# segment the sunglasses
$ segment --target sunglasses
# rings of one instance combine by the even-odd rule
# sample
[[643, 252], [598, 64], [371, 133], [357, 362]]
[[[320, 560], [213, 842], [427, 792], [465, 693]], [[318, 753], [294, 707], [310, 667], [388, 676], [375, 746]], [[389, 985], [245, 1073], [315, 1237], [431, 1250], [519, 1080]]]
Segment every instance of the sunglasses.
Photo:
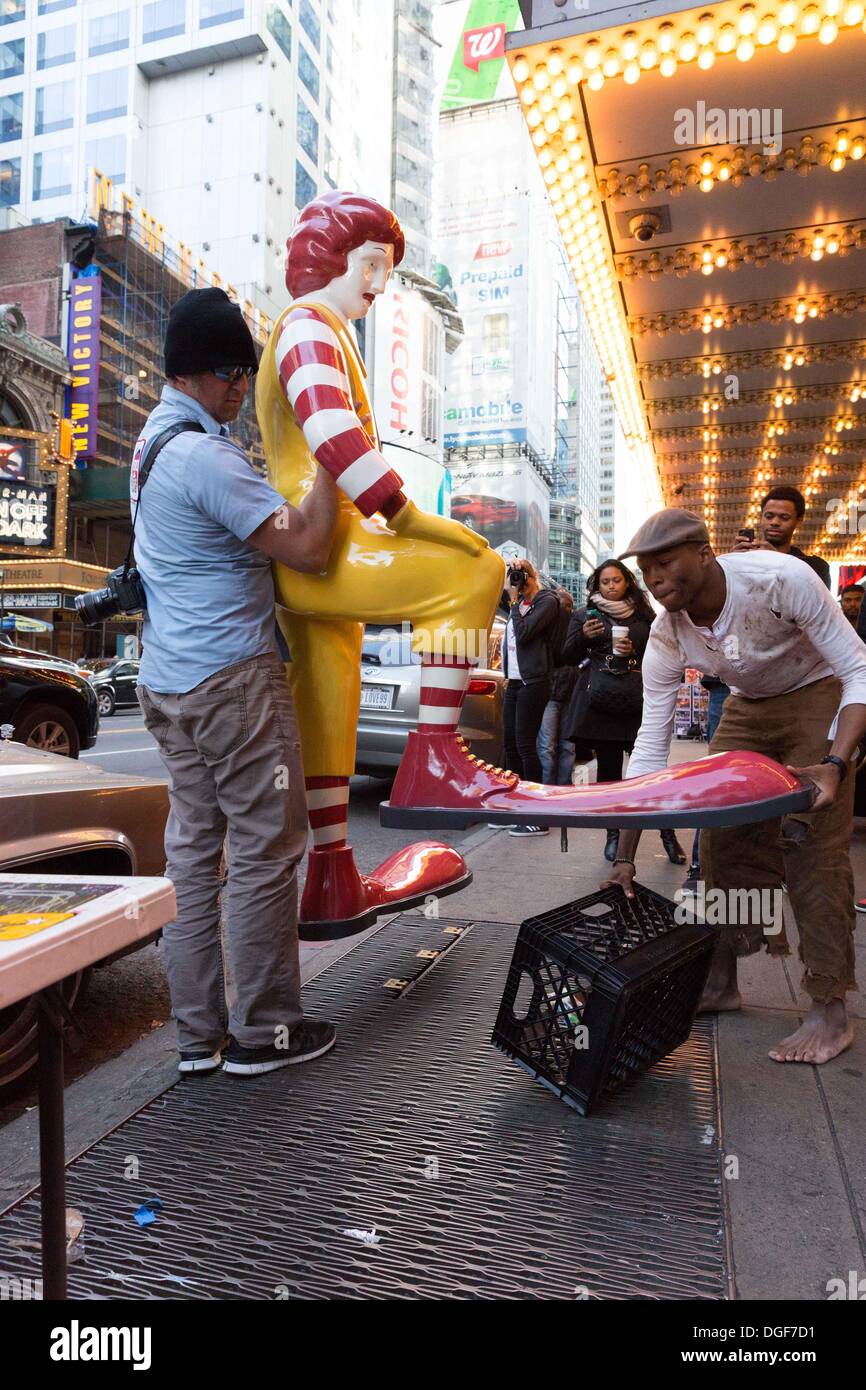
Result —
[[234, 384], [244, 377], [250, 381], [257, 371], [257, 367], [249, 366], [237, 366], [233, 367], [216, 368], [212, 369], [212, 374], [222, 381]]

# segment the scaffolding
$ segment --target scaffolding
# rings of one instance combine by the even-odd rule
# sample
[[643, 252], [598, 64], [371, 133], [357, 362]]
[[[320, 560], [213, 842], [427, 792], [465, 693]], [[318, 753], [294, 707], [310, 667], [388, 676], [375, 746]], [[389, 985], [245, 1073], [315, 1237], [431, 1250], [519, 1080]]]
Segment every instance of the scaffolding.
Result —
[[[164, 380], [162, 346], [172, 306], [191, 288], [214, 284], [215, 279], [192, 266], [189, 256], [168, 246], [161, 232], [136, 218], [131, 211], [99, 210], [93, 258], [102, 278], [99, 401], [96, 452], [90, 456], [90, 463], [99, 466], [129, 466], [135, 443], [147, 418], [157, 404]], [[260, 469], [265, 464], [255, 413], [254, 390], [250, 392], [231, 435]], [[249, 323], [260, 345], [263, 335], [255, 318]]]

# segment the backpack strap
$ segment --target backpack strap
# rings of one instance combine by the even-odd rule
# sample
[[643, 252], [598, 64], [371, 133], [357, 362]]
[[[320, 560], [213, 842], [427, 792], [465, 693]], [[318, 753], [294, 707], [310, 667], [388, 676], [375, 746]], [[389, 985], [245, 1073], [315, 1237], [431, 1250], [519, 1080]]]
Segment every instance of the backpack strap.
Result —
[[137, 481], [135, 508], [132, 523], [132, 532], [124, 563], [124, 579], [128, 573], [132, 557], [135, 537], [134, 535], [143, 487], [159, 454], [168, 443], [182, 432], [193, 432], [208, 433], [200, 422], [191, 420], [183, 420], [165, 428], [150, 441], [139, 469]]

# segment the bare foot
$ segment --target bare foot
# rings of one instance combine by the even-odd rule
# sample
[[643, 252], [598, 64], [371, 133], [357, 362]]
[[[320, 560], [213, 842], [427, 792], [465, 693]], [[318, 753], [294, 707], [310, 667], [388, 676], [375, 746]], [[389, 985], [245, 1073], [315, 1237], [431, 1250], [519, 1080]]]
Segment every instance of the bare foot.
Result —
[[843, 1000], [833, 1000], [826, 1004], [816, 1004], [798, 1029], [770, 1050], [768, 1055], [777, 1062], [794, 1062], [820, 1064], [827, 1062], [847, 1049], [853, 1041], [854, 1031], [853, 1024], [848, 1018]]
[[707, 986], [695, 1013], [700, 1014], [714, 1012], [735, 1011], [741, 1008], [741, 996], [735, 984], [733, 988], [714, 989]]

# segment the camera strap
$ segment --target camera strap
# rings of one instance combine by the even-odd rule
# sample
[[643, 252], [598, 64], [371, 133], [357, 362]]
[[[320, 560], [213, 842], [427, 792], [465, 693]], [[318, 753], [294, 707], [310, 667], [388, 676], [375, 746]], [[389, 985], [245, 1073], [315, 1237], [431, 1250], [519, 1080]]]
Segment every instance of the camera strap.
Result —
[[184, 420], [167, 427], [150, 441], [142, 459], [138, 472], [136, 501], [132, 522], [132, 533], [124, 563], [124, 578], [129, 569], [133, 553], [135, 527], [138, 515], [142, 491], [152, 468], [159, 454], [166, 445], [179, 434], [188, 431], [206, 433], [205, 427], [197, 421]]

